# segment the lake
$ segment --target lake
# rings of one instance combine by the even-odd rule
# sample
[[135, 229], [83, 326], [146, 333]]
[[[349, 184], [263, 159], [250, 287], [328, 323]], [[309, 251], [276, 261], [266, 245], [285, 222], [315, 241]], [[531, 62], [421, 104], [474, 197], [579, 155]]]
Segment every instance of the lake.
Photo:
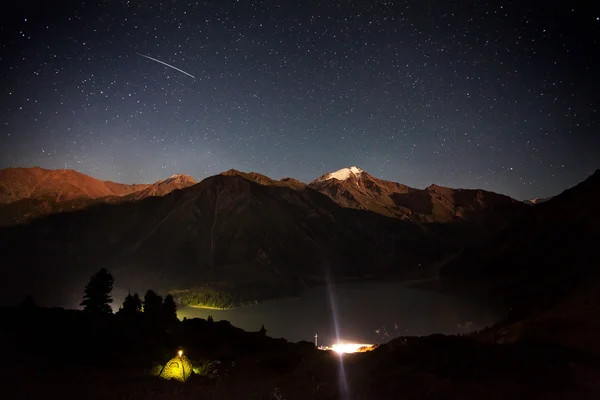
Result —
[[363, 282], [316, 286], [303, 291], [299, 297], [288, 298], [227, 310], [218, 310], [184, 307], [178, 311], [179, 318], [206, 318], [210, 315], [215, 321], [227, 320], [234, 326], [250, 331], [258, 331], [263, 323], [269, 336], [294, 342], [301, 341], [313, 341], [316, 333], [319, 338], [319, 344], [330, 345], [340, 339], [344, 341], [374, 344], [385, 342], [397, 336], [427, 335], [436, 333], [451, 334], [471, 332], [491, 325], [500, 319], [500, 315], [480, 302], [434, 291], [411, 288], [401, 283]]

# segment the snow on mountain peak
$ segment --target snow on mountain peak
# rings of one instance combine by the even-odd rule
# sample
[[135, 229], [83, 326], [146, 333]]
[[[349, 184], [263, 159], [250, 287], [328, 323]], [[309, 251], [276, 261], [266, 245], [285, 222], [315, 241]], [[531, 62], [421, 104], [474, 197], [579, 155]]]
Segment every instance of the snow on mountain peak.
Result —
[[551, 199], [553, 197], [550, 197], [546, 198], [535, 198], [527, 200], [524, 200], [523, 202], [530, 205], [537, 205], [545, 202]]
[[324, 179], [327, 180], [332, 179], [336, 179], [341, 181], [346, 180], [352, 176], [360, 177], [361, 173], [365, 172], [359, 168], [355, 166], [352, 166], [352, 167], [340, 169], [340, 170], [328, 174], [328, 176]]
[[156, 182], [156, 184], [167, 184], [175, 182], [178, 183], [196, 183], [196, 182], [191, 176], [183, 174], [174, 174], [168, 178], [160, 181]]

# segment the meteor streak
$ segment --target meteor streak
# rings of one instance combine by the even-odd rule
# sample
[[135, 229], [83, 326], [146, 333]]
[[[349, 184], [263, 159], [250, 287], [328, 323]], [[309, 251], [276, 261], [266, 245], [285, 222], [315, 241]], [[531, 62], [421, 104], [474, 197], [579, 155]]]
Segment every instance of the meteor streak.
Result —
[[157, 62], [167, 66], [191, 77], [195, 79], [196, 78], [192, 75], [184, 71], [169, 64], [159, 60], [143, 54], [139, 53], [135, 53], [141, 56]]

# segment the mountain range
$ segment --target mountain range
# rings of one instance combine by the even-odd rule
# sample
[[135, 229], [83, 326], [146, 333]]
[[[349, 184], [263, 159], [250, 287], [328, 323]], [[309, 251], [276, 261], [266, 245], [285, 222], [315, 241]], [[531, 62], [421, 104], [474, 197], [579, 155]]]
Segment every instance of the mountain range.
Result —
[[[378, 179], [354, 166], [326, 174], [307, 185], [293, 178], [275, 180], [255, 172], [246, 173], [234, 170], [223, 172], [224, 176], [239, 176], [261, 185], [282, 186], [300, 190], [313, 189], [326, 195], [343, 207], [372, 211], [385, 216], [418, 222], [448, 222], [454, 220], [477, 220], [497, 209], [517, 208], [519, 202], [507, 196], [481, 190], [453, 189], [436, 185], [432, 185], [423, 190], [412, 188], [399, 183]], [[174, 190], [188, 187], [198, 183], [189, 175], [176, 175], [152, 184], [127, 185], [108, 181], [101, 181], [73, 170], [50, 170], [35, 168], [12, 168], [0, 170], [0, 225], [11, 225], [52, 213], [78, 210], [97, 203], [116, 203], [141, 200], [147, 197], [165, 195]]]
[[193, 178], [187, 175], [175, 175], [152, 184], [138, 184], [130, 185], [100, 180], [73, 170], [49, 170], [36, 167], [31, 168], [10, 168], [0, 170], [0, 227], [25, 222], [35, 218], [53, 213], [78, 210], [100, 202], [111, 203], [140, 200], [147, 197], [164, 195], [176, 189], [188, 187], [197, 183]]
[[507, 196], [482, 190], [464, 189], [454, 189], [433, 184], [422, 190], [413, 188], [399, 183], [379, 179], [354, 166], [331, 173], [326, 174], [310, 183], [309, 187], [325, 194], [337, 203], [345, 207], [372, 211], [387, 216], [423, 223], [438, 222], [444, 223], [459, 220], [479, 221], [495, 212], [523, 209], [518, 201]]
[[[100, 267], [108, 267], [126, 289], [135, 290], [154, 289], [173, 292], [182, 304], [205, 304], [216, 297], [234, 304], [294, 294], [307, 285], [333, 280], [358, 279], [421, 279], [436, 276], [441, 267], [445, 277], [472, 276], [467, 267], [482, 259], [481, 271], [495, 260], [489, 254], [504, 254], [502, 236], [525, 225], [531, 233], [530, 220], [540, 213], [549, 213], [538, 223], [549, 224], [564, 205], [559, 195], [546, 203], [532, 207], [506, 196], [481, 190], [447, 188], [435, 185], [420, 189], [376, 178], [357, 167], [349, 167], [322, 176], [307, 185], [293, 178], [275, 180], [259, 173], [230, 170], [197, 183], [189, 176], [177, 175], [151, 185], [126, 185], [100, 181], [74, 171], [51, 171], [38, 168], [0, 170], [1, 215], [4, 226], [0, 231], [0, 250], [11, 277], [2, 288], [2, 302], [12, 302], [27, 293], [34, 294], [40, 303], [71, 305], [81, 297], [81, 289], [91, 274]], [[489, 246], [488, 252], [476, 253]]]

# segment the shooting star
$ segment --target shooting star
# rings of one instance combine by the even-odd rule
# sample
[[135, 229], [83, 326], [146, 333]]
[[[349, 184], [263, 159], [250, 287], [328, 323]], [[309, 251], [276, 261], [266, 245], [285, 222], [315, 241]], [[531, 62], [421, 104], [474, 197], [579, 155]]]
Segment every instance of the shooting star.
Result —
[[139, 53], [135, 53], [141, 56], [157, 62], [167, 66], [178, 71], [191, 77], [195, 79], [196, 78], [192, 75], [182, 70], [164, 62], [146, 55]]

